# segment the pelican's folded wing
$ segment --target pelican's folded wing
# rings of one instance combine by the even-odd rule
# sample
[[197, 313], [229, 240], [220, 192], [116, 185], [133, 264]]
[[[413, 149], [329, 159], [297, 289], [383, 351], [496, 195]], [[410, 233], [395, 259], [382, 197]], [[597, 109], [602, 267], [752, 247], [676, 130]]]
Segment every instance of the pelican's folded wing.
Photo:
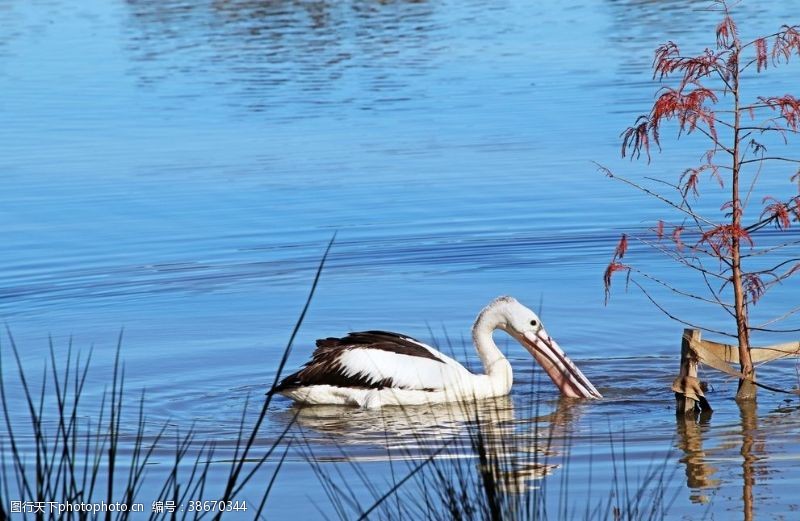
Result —
[[393, 333], [380, 331], [349, 333], [346, 337], [320, 339], [310, 361], [299, 371], [287, 377], [276, 387], [275, 392], [313, 385], [327, 385], [357, 388], [388, 388], [426, 390], [441, 390], [452, 384], [466, 369], [431, 347], [409, 337]]

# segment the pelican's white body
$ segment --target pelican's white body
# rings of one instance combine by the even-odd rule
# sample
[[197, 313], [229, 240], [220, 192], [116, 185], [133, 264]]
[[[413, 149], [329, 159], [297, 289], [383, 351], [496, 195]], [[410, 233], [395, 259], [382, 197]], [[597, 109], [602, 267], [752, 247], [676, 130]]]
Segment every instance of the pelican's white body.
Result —
[[313, 385], [282, 392], [285, 396], [302, 403], [319, 405], [326, 404], [353, 405], [365, 408], [377, 408], [390, 405], [419, 405], [454, 402], [508, 395], [513, 381], [511, 365], [504, 357], [495, 361], [490, 372], [480, 375], [473, 374], [456, 361], [425, 345], [444, 363], [434, 360], [372, 349], [353, 350], [343, 355], [342, 363], [353, 373], [361, 372], [373, 375], [375, 380], [389, 378], [406, 388], [390, 388], [374, 389], [343, 387], [328, 385]]

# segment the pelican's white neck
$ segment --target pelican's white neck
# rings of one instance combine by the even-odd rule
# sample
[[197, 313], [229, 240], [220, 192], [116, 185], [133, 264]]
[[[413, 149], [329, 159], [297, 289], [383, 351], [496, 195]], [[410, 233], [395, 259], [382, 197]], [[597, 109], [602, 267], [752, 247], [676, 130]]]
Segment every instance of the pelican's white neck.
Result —
[[475, 347], [484, 367], [486, 374], [492, 376], [500, 372], [510, 374], [511, 370], [510, 365], [495, 343], [492, 335], [494, 331], [505, 324], [505, 318], [502, 312], [498, 308], [495, 301], [484, 309], [478, 316], [472, 328], [472, 334]]

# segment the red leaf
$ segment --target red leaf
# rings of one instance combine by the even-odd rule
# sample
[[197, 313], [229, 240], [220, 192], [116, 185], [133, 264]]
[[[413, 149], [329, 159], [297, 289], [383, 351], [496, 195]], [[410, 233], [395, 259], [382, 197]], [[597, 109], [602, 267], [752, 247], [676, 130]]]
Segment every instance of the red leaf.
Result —
[[681, 131], [686, 130], [689, 134], [696, 128], [699, 121], [704, 122], [712, 135], [716, 138], [716, 132], [713, 112], [705, 106], [706, 100], [715, 103], [719, 100], [713, 91], [704, 87], [698, 87], [687, 93], [666, 86], [655, 102], [649, 118], [649, 126], [653, 132], [657, 132], [663, 120], [670, 120], [676, 117]]
[[716, 30], [717, 45], [721, 48], [730, 48], [738, 39], [737, 30], [734, 20], [728, 15], [726, 15], [717, 27]]
[[741, 217], [741, 208], [740, 204], [736, 204], [732, 201], [728, 201], [722, 205], [721, 204], [720, 211], [728, 209], [732, 211], [725, 216], [729, 217], [734, 215], [732, 214], [738, 213]]
[[760, 38], [755, 41], [756, 54], [757, 68], [758, 73], [763, 69], [767, 69], [767, 44], [765, 38]]
[[728, 224], [730, 225], [720, 225], [704, 233], [698, 243], [706, 243], [717, 256], [731, 256], [735, 244], [740, 244], [744, 241], [752, 247], [754, 243], [748, 232], [739, 225]]
[[677, 46], [674, 42], [670, 41], [656, 48], [653, 64], [654, 73], [653, 78], [660, 73], [659, 79], [661, 79], [673, 72], [680, 62], [679, 50]]
[[772, 109], [780, 112], [781, 116], [792, 130], [797, 131], [800, 123], [800, 100], [789, 94], [779, 97], [759, 97], [758, 99]]
[[617, 245], [614, 253], [613, 260], [622, 259], [627, 251], [628, 243], [626, 234], [622, 234], [622, 235]]
[[662, 240], [664, 233], [664, 222], [661, 220], [659, 220], [656, 229], [656, 233], [658, 240]]
[[682, 251], [684, 246], [684, 245], [681, 239], [681, 235], [685, 228], [682, 226], [676, 226], [673, 230], [672, 235], [672, 239], [675, 244], [678, 251]]
[[729, 52], [715, 53], [711, 49], [706, 49], [703, 53], [694, 57], [681, 57], [673, 59], [672, 71], [683, 71], [682, 87], [691, 84], [695, 83], [700, 79], [720, 70], [726, 70], [727, 64], [724, 63], [722, 57]]
[[770, 220], [774, 220], [775, 224], [778, 229], [784, 229], [789, 228], [791, 223], [790, 218], [790, 209], [787, 204], [779, 201], [771, 196], [766, 196], [762, 201], [762, 205], [772, 200], [773, 202], [765, 207], [761, 215], [762, 220], [766, 214], [768, 215]]
[[605, 270], [604, 275], [605, 299], [606, 305], [610, 296], [611, 280], [614, 273], [618, 271], [628, 271], [631, 269], [624, 264], [612, 261]]
[[634, 156], [638, 159], [643, 148], [647, 155], [649, 162], [650, 156], [648, 130], [649, 122], [647, 116], [642, 115], [637, 120], [634, 126], [627, 129], [620, 135], [623, 137], [622, 152], [622, 158], [626, 157], [626, 151], [631, 148], [631, 160]]
[[724, 185], [722, 177], [719, 172], [719, 167], [715, 164], [709, 162], [696, 168], [691, 168], [684, 171], [679, 180], [679, 183], [683, 183], [683, 195], [686, 196], [690, 190], [696, 196], [700, 195], [697, 188], [699, 181], [699, 174], [710, 169], [710, 177], [716, 179], [720, 186], [723, 187]]
[[758, 275], [753, 273], [746, 273], [742, 275], [742, 286], [745, 293], [749, 295], [751, 302], [755, 305], [761, 297], [765, 293], [766, 289], [764, 283]]
[[785, 25], [781, 27], [783, 30], [777, 34], [772, 51], [772, 57], [773, 63], [779, 63], [782, 57], [787, 63], [793, 51], [800, 55], [800, 26], [789, 26]]
[[700, 195], [697, 189], [697, 185], [699, 180], [699, 169], [688, 169], [681, 175], [680, 182], [683, 183], [682, 190], [684, 198], [690, 191], [696, 196]]

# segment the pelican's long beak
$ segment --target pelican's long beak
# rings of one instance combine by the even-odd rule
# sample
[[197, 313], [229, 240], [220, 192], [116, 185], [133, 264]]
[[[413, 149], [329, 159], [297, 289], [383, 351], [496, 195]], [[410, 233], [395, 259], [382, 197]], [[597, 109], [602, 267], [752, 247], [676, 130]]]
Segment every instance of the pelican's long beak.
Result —
[[567, 356], [555, 341], [542, 328], [535, 332], [525, 332], [520, 340], [524, 347], [530, 352], [559, 389], [563, 395], [570, 397], [599, 399], [603, 397], [594, 386]]

